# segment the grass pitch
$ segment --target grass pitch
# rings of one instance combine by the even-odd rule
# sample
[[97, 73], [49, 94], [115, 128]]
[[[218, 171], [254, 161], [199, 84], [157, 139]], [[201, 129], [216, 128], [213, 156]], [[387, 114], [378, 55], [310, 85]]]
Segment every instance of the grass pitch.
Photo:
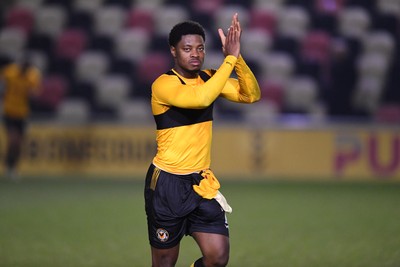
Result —
[[[231, 254], [229, 266], [270, 267], [400, 267], [400, 183], [293, 182], [265, 181], [249, 182], [229, 181], [221, 179], [223, 192], [233, 208], [233, 213], [228, 216], [231, 233]], [[24, 180], [18, 183], [12, 183], [2, 179], [0, 183], [0, 267], [127, 267], [142, 267], [151, 266], [143, 199], [143, 183], [139, 181], [66, 179]], [[182, 241], [180, 257], [177, 266], [188, 266], [201, 255], [194, 242], [189, 236]]]

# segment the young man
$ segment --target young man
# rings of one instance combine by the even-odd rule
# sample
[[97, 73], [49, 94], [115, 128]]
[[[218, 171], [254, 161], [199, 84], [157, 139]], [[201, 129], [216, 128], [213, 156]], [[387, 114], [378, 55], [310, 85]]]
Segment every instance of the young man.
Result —
[[27, 121], [30, 111], [29, 102], [31, 96], [38, 93], [40, 88], [41, 76], [39, 69], [30, 64], [29, 59], [23, 58], [18, 61], [5, 66], [0, 73], [0, 80], [4, 88], [3, 97], [3, 119], [6, 132], [7, 144], [5, 159], [5, 173], [8, 178], [13, 179], [17, 179], [17, 174], [16, 170], [20, 157], [22, 143], [24, 139]]
[[[237, 14], [235, 14], [226, 36], [220, 28], [219, 33], [225, 58], [218, 70], [201, 70], [205, 55], [205, 35], [203, 27], [196, 22], [188, 21], [175, 25], [169, 35], [170, 51], [175, 63], [173, 69], [157, 78], [152, 85], [151, 105], [157, 128], [157, 153], [147, 173], [145, 187], [145, 206], [148, 224], [148, 231], [151, 248], [153, 267], [175, 266], [178, 258], [180, 241], [184, 235], [191, 235], [197, 243], [202, 253], [202, 257], [193, 263], [192, 266], [226, 266], [229, 258], [229, 232], [225, 212], [230, 212], [231, 208], [219, 191], [219, 183], [210, 169], [210, 155], [212, 131], [212, 116], [213, 102], [220, 96], [234, 102], [251, 103], [260, 100], [260, 90], [256, 79], [240, 54], [240, 45], [241, 29]], [[229, 78], [234, 69], [239, 79]]]

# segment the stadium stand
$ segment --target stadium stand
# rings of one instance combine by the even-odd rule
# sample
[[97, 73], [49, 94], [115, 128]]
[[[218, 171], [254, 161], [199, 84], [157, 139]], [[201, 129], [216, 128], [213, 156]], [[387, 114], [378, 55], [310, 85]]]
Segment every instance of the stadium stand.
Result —
[[[189, 0], [16, 0], [1, 2], [0, 41], [0, 67], [24, 53], [29, 53], [45, 75], [43, 86], [50, 96], [38, 98], [34, 105], [33, 115], [54, 112], [61, 118], [80, 117], [69, 110], [79, 105], [83, 120], [95, 118], [100, 114], [127, 121], [147, 117], [133, 114], [139, 110], [129, 107], [129, 103], [141, 106], [140, 101], [148, 101], [150, 84], [153, 79], [170, 68], [172, 63], [166, 39], [170, 29], [175, 23], [185, 19], [197, 20], [207, 28], [207, 56], [205, 67], [217, 68], [221, 58], [219, 38], [216, 29], [229, 25], [232, 13], [238, 11], [244, 30], [242, 52], [258, 78], [264, 94], [263, 99], [255, 110], [243, 108], [234, 109], [226, 104], [219, 104], [217, 110], [225, 118], [259, 118], [254, 112], [268, 112], [267, 118], [294, 113], [309, 116], [313, 105], [320, 111], [325, 110], [327, 119], [339, 117], [392, 122], [398, 122], [398, 107], [400, 103], [400, 2], [396, 0], [235, 0], [231, 1]], [[229, 116], [228, 112], [244, 113], [240, 116]], [[111, 79], [112, 82], [99, 83]]]

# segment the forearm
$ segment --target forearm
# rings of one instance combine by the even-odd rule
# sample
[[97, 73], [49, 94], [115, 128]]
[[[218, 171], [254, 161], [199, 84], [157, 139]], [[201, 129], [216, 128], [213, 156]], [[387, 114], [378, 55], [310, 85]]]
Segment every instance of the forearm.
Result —
[[257, 101], [261, 98], [261, 94], [260, 90], [259, 85], [255, 76], [242, 57], [243, 56], [239, 56], [235, 66], [235, 71], [238, 77], [239, 91], [241, 102], [252, 103]]

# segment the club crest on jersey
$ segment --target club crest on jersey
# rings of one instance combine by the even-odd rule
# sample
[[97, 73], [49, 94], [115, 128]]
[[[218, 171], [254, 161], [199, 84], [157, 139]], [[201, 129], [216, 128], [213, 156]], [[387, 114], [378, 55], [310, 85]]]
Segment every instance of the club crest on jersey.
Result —
[[156, 233], [157, 237], [161, 242], [165, 242], [169, 239], [169, 235], [168, 231], [164, 230], [166, 229], [158, 228], [160, 229], [157, 229]]

